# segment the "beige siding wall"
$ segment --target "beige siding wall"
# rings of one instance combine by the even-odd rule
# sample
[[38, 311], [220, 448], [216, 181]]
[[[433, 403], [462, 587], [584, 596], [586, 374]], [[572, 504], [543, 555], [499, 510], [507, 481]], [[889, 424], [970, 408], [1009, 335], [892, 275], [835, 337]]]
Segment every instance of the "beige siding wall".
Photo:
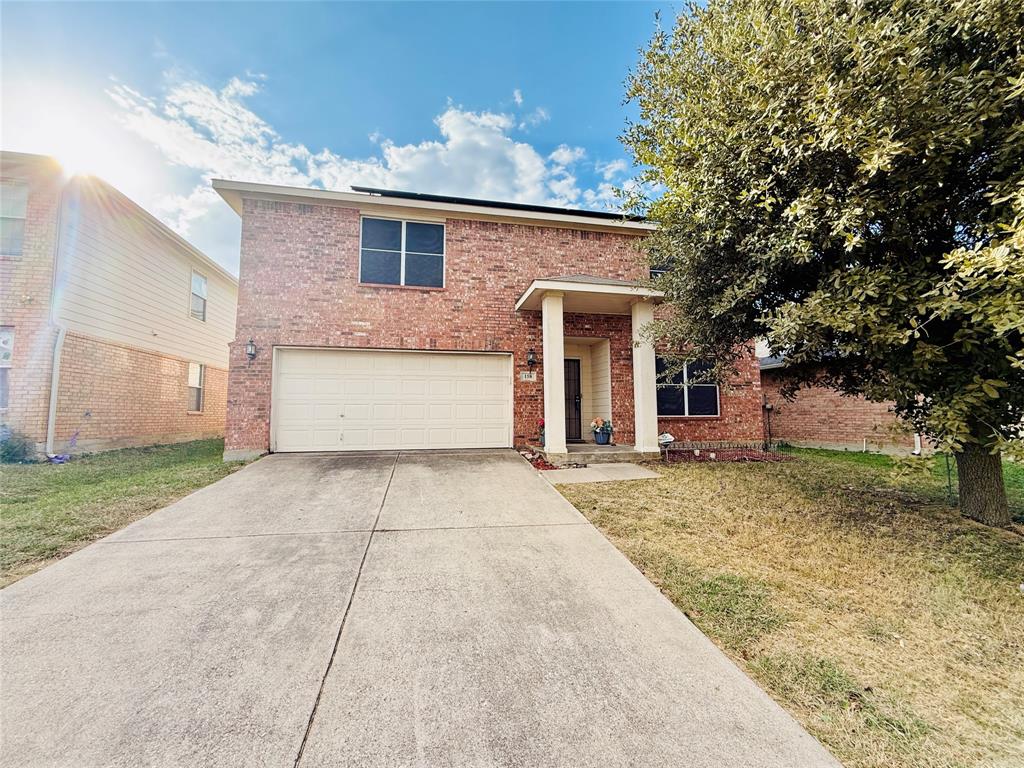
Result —
[[[594, 409], [591, 419], [598, 416], [607, 419], [611, 417], [612, 408], [611, 403], [611, 381], [610, 344], [606, 339], [593, 344], [591, 355], [592, 386]], [[612, 424], [617, 429], [624, 425]]]
[[[69, 187], [62, 225], [55, 309], [57, 320], [71, 330], [95, 337], [226, 369], [228, 364], [228, 343], [233, 339], [238, 288], [229, 276], [156, 223], [150, 216], [112, 189], [94, 179], [74, 183]], [[191, 270], [196, 269], [208, 279], [207, 321], [193, 319], [189, 313]]]

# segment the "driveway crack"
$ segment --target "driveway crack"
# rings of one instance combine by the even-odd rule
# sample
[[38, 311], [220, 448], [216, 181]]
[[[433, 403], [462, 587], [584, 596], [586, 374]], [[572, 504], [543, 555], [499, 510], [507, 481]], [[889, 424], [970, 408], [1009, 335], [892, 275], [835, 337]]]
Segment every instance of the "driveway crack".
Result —
[[383, 509], [401, 454], [399, 451], [395, 457], [387, 483], [364, 549], [350, 595], [345, 607], [334, 642], [329, 660], [321, 681], [294, 763], [294, 768], [298, 768], [303, 755], [318, 709], [324, 690], [327, 678], [330, 672], [337, 654], [343, 630], [352, 606], [369, 550], [381, 516]]

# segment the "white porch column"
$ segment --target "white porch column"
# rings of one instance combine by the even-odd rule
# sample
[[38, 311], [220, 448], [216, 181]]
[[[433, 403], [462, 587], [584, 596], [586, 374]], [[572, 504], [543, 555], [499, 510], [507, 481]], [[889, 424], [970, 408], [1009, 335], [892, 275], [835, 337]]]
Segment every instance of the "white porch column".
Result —
[[550, 291], [543, 294], [542, 308], [543, 374], [545, 437], [545, 450], [550, 453], [567, 453], [565, 434], [565, 400], [563, 292]]
[[633, 369], [635, 432], [635, 450], [639, 452], [656, 452], [660, 450], [657, 440], [658, 432], [657, 415], [655, 350], [652, 342], [643, 335], [643, 327], [654, 320], [653, 305], [650, 301], [638, 300], [633, 303], [631, 309], [633, 348]]

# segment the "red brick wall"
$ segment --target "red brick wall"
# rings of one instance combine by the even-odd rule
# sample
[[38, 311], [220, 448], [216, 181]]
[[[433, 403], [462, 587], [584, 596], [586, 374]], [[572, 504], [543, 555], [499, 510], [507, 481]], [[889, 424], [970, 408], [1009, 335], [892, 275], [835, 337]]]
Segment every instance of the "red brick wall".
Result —
[[[890, 404], [869, 402], [860, 397], [845, 397], [833, 390], [824, 388], [801, 389], [792, 401], [785, 400], [779, 392], [786, 379], [784, 370], [770, 370], [762, 372], [761, 383], [765, 401], [773, 406], [770, 413], [772, 438], [796, 444], [824, 447], [863, 449], [865, 438], [869, 449], [913, 448], [913, 434], [902, 434], [892, 431], [898, 420], [890, 409]], [[769, 414], [766, 410], [764, 418], [767, 432]]]
[[761, 378], [758, 360], [752, 353], [737, 364], [738, 374], [733, 380], [720, 386], [720, 405], [718, 417], [659, 417], [659, 432], [670, 432], [678, 441], [719, 442], [759, 441], [763, 439]]
[[8, 409], [0, 410], [0, 422], [27, 436], [42, 447], [46, 434], [53, 348], [57, 330], [50, 324], [49, 310], [54, 268], [54, 259], [60, 203], [60, 172], [56, 165], [43, 159], [5, 160], [2, 169], [3, 182], [24, 181], [29, 186], [22, 256], [0, 256], [0, 325], [14, 327], [13, 357], [9, 376], [10, 388]]
[[77, 450], [94, 450], [177, 442], [221, 436], [224, 432], [226, 404], [227, 371], [207, 366], [205, 372], [204, 400], [202, 413], [188, 413], [187, 384], [188, 361], [68, 332], [62, 350], [54, 451], [68, 451], [70, 438], [77, 432]]
[[[564, 317], [564, 332], [566, 336], [609, 339], [612, 411], [610, 415], [614, 428], [614, 442], [630, 445], [634, 439], [634, 412], [632, 368], [632, 329], [630, 316], [566, 313]], [[543, 352], [541, 332], [541, 314], [537, 312], [522, 312], [516, 319], [513, 350], [516, 376], [514, 398], [515, 404], [514, 437], [516, 446], [534, 442], [538, 437], [538, 421], [543, 415]], [[519, 371], [530, 370], [525, 361], [529, 348], [535, 349], [537, 364], [533, 369], [537, 375], [537, 382], [522, 382], [518, 380]], [[588, 423], [583, 423], [584, 433], [588, 428]]]
[[[515, 439], [517, 445], [536, 436], [543, 405], [542, 365], [535, 366], [538, 382], [521, 382], [517, 375], [526, 369], [526, 350], [534, 348], [540, 363], [542, 348], [539, 312], [514, 312], [515, 302], [535, 278], [582, 273], [621, 279], [641, 279], [646, 272], [636, 250], [636, 236], [449, 218], [446, 223], [446, 288], [436, 289], [361, 286], [358, 282], [359, 210], [338, 207], [253, 200], [244, 200], [236, 338], [231, 347], [226, 449], [265, 451], [269, 447], [272, 347], [278, 345], [512, 352], [514, 361]], [[631, 356], [628, 316], [566, 316], [566, 334], [612, 338], [614, 418], [619, 442], [631, 442], [633, 430]], [[262, 351], [255, 360], [248, 362], [243, 349], [251, 337]]]

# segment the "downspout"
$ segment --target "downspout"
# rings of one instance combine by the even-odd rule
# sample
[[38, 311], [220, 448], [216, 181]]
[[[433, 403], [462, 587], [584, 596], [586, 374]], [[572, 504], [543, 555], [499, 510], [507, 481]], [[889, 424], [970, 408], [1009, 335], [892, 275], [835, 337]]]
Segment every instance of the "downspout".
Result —
[[54, 346], [51, 370], [51, 377], [47, 426], [45, 452], [47, 456], [54, 456], [53, 446], [55, 435], [55, 428], [60, 376], [60, 366], [63, 346], [67, 331], [65, 327], [58, 325], [58, 332]]
[[57, 408], [60, 379], [60, 366], [64, 341], [68, 330], [57, 320], [57, 309], [55, 305], [58, 283], [60, 278], [63, 225], [64, 216], [67, 199], [67, 184], [62, 186], [56, 224], [56, 232], [54, 256], [54, 269], [51, 284], [50, 311], [50, 323], [57, 327], [58, 332], [54, 345], [51, 366], [51, 377], [46, 431], [45, 454], [49, 457], [54, 456], [54, 448]]

